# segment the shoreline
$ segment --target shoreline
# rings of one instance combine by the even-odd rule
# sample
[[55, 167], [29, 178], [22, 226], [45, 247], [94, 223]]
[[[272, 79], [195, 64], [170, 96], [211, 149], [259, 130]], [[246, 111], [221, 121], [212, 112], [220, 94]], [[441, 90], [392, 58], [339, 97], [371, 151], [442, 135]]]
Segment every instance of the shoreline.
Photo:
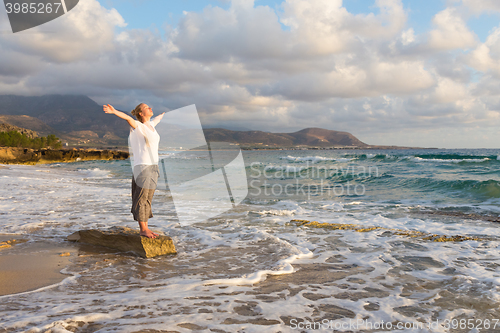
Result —
[[73, 162], [95, 160], [124, 160], [129, 158], [129, 153], [125, 151], [105, 149], [79, 149], [75, 148], [69, 149], [51, 149], [47, 148], [37, 149], [10, 147], [0, 147], [0, 164], [20, 164], [29, 165], [44, 164], [64, 162], [64, 163]]
[[4, 244], [10, 241], [10, 246], [0, 248], [0, 297], [9, 296], [38, 290], [44, 288], [55, 286], [72, 275], [64, 274], [60, 272], [70, 264], [70, 258], [76, 253], [77, 248], [70, 244], [61, 244], [44, 240], [28, 241], [29, 236], [13, 234], [0, 234], [0, 242]]
[[436, 150], [442, 148], [430, 147], [414, 147], [392, 146], [381, 146], [377, 145], [361, 146], [330, 146], [326, 147], [316, 146], [306, 146], [308, 147], [300, 146], [287, 147], [273, 146], [252, 145], [238, 144], [242, 150], [414, 150], [429, 149]]
[[[39, 149], [12, 147], [0, 147], [0, 164], [10, 164], [31, 165], [57, 163], [69, 163], [82, 161], [101, 160], [125, 160], [129, 158], [129, 152], [124, 150], [115, 149], [93, 148], [63, 148], [59, 149], [43, 148]], [[394, 150], [413, 149], [439, 149], [437, 148], [403, 147], [391, 146], [348, 147], [259, 147], [242, 145], [240, 148], [247, 151], [256, 150], [349, 150], [385, 150], [390, 149]]]

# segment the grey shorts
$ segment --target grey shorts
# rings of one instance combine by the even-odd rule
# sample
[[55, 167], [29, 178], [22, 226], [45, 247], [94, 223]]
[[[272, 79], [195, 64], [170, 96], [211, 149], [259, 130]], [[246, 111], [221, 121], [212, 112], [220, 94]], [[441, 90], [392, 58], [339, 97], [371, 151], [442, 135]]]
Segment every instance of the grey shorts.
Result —
[[142, 222], [147, 222], [149, 218], [153, 217], [151, 206], [154, 193], [156, 188], [159, 175], [159, 170], [157, 165], [152, 165], [145, 167], [141, 165], [140, 171], [134, 170], [134, 175], [132, 179], [132, 204], [131, 213], [133, 214], [134, 220]]

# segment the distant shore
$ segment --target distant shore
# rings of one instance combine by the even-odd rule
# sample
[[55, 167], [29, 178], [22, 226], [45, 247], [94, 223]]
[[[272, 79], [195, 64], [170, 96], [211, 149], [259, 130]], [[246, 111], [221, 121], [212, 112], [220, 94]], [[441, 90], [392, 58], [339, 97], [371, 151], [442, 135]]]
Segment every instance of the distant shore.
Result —
[[[125, 160], [129, 158], [129, 154], [126, 150], [110, 149], [86, 148], [57, 149], [43, 148], [39, 149], [8, 147], [0, 147], [0, 164], [25, 164], [29, 165], [55, 163], [65, 162], [63, 163], [96, 160]], [[348, 147], [350, 146], [340, 147], [303, 147], [299, 146], [293, 147], [263, 146], [252, 146], [240, 145], [242, 150], [379, 150], [390, 149], [394, 150], [407, 149], [438, 149], [436, 148], [407, 147], [389, 146]]]
[[393, 146], [377, 146], [379, 145], [363, 146], [358, 147], [356, 146], [347, 146], [325, 147], [317, 147], [311, 146], [307, 147], [301, 146], [290, 147], [268, 146], [261, 146], [263, 145], [256, 146], [252, 146], [248, 145], [240, 144], [241, 150], [393, 150], [416, 149], [440, 149], [438, 148], [411, 147]]
[[42, 164], [64, 162], [72, 162], [94, 160], [124, 160], [129, 158], [129, 153], [125, 151], [102, 149], [79, 149], [75, 148], [71, 149], [46, 149], [48, 148], [37, 149], [10, 147], [0, 147], [0, 163], [5, 164], [29, 164], [27, 165]]

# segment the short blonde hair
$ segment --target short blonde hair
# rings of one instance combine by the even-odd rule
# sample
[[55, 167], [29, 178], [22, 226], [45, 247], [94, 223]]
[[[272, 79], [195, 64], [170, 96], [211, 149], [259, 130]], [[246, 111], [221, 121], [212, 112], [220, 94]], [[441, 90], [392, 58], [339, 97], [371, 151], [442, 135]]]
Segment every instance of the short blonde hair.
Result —
[[138, 113], [141, 113], [142, 111], [142, 105], [144, 105], [144, 103], [140, 103], [140, 104], [136, 106], [134, 110], [131, 111], [132, 115], [136, 117], [140, 122], [143, 122], [142, 116]]

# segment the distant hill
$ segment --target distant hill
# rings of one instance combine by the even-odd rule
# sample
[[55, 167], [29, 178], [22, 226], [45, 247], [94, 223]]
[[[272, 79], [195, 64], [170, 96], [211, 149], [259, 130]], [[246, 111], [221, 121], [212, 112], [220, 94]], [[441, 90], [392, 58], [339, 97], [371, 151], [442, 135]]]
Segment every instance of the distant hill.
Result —
[[51, 134], [55, 134], [57, 131], [52, 128], [40, 120], [36, 118], [30, 116], [24, 115], [0, 115], [0, 123], [4, 123], [23, 128], [27, 128], [38, 133], [38, 134], [42, 136], [46, 136]]
[[50, 128], [45, 127], [41, 132], [45, 132], [51, 128], [57, 133], [64, 133], [69, 138], [82, 138], [82, 131], [91, 131], [83, 133], [87, 135], [90, 134], [89, 140], [102, 144], [111, 142], [125, 144], [129, 133], [128, 125], [122, 120], [104, 113], [101, 106], [88, 97], [83, 95], [55, 95], [33, 96], [0, 95], [0, 115], [17, 116], [24, 115], [38, 119], [41, 123], [34, 122], [33, 119], [12, 118], [10, 120], [16, 119], [17, 126], [33, 129], [29, 126], [44, 127], [43, 123], [48, 126]]
[[33, 139], [38, 137], [38, 133], [34, 131], [24, 128], [23, 128], [0, 121], [0, 132], [8, 132], [15, 131], [20, 133], [24, 135], [28, 138]]
[[207, 141], [222, 141], [236, 143], [241, 145], [270, 146], [290, 147], [294, 146], [335, 147], [355, 146], [356, 147], [366, 147], [370, 146], [361, 141], [351, 134], [347, 132], [343, 132], [318, 128], [309, 128], [293, 133], [273, 133], [258, 131], [235, 131], [218, 128], [206, 129], [204, 131]]
[[[121, 119], [104, 113], [101, 106], [85, 95], [55, 95], [33, 96], [0, 95], [0, 122], [6, 123], [35, 131], [42, 135], [55, 134], [64, 141], [72, 143], [90, 146], [117, 145], [126, 146], [129, 133], [129, 125]], [[349, 133], [318, 128], [308, 128], [292, 133], [272, 133], [260, 131], [236, 131], [219, 128], [208, 128], [203, 131], [208, 142], [222, 141], [236, 143], [246, 146], [263, 147], [360, 147], [370, 147]]]

